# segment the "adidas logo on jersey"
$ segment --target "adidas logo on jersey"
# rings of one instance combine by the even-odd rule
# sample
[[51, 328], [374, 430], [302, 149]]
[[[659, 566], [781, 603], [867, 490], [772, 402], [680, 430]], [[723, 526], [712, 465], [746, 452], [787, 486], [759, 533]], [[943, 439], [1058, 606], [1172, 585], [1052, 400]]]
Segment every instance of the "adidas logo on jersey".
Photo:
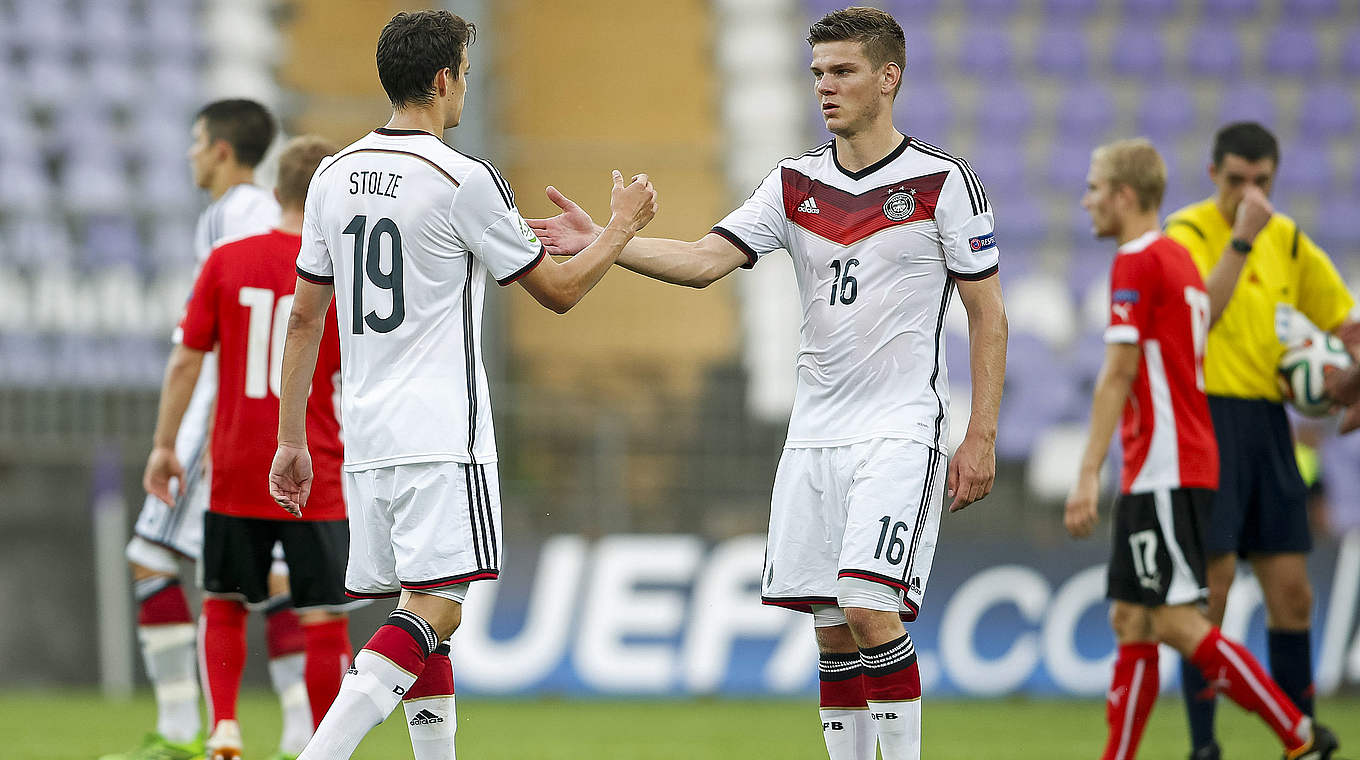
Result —
[[808, 197], [796, 208], [797, 212], [811, 214], [819, 214], [820, 212], [814, 198]]
[[422, 710], [409, 722], [409, 726], [428, 725], [436, 724], [444, 722], [443, 718], [427, 710]]

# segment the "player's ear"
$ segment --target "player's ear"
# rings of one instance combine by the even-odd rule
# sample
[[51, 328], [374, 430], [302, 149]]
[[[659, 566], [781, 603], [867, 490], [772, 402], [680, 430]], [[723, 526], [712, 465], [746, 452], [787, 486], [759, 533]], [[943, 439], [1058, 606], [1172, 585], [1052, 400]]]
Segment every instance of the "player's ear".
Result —
[[885, 64], [882, 84], [883, 94], [889, 94], [895, 91], [902, 76], [902, 70], [899, 64], [891, 61]]

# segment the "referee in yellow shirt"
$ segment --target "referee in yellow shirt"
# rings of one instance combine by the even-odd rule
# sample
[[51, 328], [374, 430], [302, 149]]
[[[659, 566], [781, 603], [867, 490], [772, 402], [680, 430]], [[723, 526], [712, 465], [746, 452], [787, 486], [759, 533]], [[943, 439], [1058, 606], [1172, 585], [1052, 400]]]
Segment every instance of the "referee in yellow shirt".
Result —
[[[1274, 212], [1268, 198], [1281, 155], [1274, 135], [1257, 123], [1233, 123], [1221, 129], [1215, 137], [1209, 175], [1216, 187], [1215, 197], [1173, 212], [1166, 221], [1166, 234], [1189, 249], [1215, 304], [1227, 303], [1210, 332], [1204, 361], [1205, 385], [1220, 452], [1220, 483], [1204, 538], [1208, 558], [1209, 616], [1219, 626], [1238, 557], [1248, 559], [1262, 587], [1267, 614], [1268, 659], [1272, 676], [1305, 714], [1314, 715], [1310, 623], [1313, 593], [1306, 571], [1306, 554], [1312, 547], [1305, 505], [1306, 491], [1294, 457], [1292, 435], [1276, 382], [1276, 369], [1284, 349], [1275, 329], [1277, 308], [1294, 307], [1323, 330], [1334, 331], [1346, 324], [1355, 302], [1326, 254], [1286, 216]], [[1215, 704], [1212, 691], [1195, 666], [1183, 662], [1182, 680], [1193, 745], [1192, 760], [1217, 760], [1220, 755], [1213, 728]]]

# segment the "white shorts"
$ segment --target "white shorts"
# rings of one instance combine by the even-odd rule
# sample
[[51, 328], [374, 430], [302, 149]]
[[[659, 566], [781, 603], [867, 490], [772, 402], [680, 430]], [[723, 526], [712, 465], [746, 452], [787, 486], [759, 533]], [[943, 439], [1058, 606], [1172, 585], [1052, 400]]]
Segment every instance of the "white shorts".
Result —
[[914, 620], [919, 611], [933, 561], [946, 480], [945, 454], [924, 444], [904, 439], [876, 439], [846, 446], [817, 448], [785, 448], [775, 478], [762, 588], [762, 602], [811, 613], [814, 606], [839, 605], [838, 580], [847, 579], [876, 582], [896, 590], [900, 598], [899, 611], [904, 620]]
[[356, 598], [384, 598], [398, 595], [401, 590], [428, 591], [498, 577], [502, 542], [498, 471], [495, 463], [476, 465], [451, 462], [432, 462], [399, 465], [345, 473], [344, 494], [348, 510], [350, 529], [349, 557], [346, 575], [346, 594]]
[[209, 505], [210, 489], [208, 461], [210, 452], [209, 432], [216, 391], [216, 354], [205, 355], [199, 378], [183, 417], [175, 442], [176, 456], [185, 469], [183, 492], [173, 509], [153, 496], [147, 495], [134, 527], [134, 538], [128, 549], [128, 560], [145, 565], [151, 560], [149, 548], [138, 542], [137, 537], [196, 562], [201, 557], [203, 540], [203, 516]]

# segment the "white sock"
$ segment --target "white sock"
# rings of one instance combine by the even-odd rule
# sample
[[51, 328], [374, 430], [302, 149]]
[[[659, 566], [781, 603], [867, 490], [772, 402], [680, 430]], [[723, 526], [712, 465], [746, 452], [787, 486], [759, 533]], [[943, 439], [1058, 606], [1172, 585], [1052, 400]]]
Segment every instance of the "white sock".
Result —
[[273, 688], [279, 698], [283, 719], [279, 750], [286, 754], [298, 754], [311, 738], [313, 723], [305, 680], [305, 653], [295, 653], [271, 659], [269, 663], [269, 671]]
[[868, 701], [868, 711], [876, 727], [879, 747], [882, 752], [883, 760], [921, 760], [921, 699], [907, 701]]
[[365, 735], [384, 720], [394, 709], [417, 679], [378, 654], [363, 648], [355, 657], [351, 670], [343, 679], [338, 695], [311, 739], [299, 756], [299, 760], [345, 760], [351, 756]]
[[830, 760], [876, 760], [877, 736], [873, 722], [867, 709], [841, 709], [821, 708], [820, 713], [822, 722], [824, 738]]
[[454, 695], [414, 699], [403, 702], [410, 738], [415, 760], [455, 760], [455, 736], [457, 724]]
[[168, 740], [177, 743], [185, 743], [196, 739], [201, 730], [199, 689], [197, 678], [196, 626], [191, 623], [140, 625], [138, 631], [145, 667], [154, 690], [157, 707], [157, 732]]

